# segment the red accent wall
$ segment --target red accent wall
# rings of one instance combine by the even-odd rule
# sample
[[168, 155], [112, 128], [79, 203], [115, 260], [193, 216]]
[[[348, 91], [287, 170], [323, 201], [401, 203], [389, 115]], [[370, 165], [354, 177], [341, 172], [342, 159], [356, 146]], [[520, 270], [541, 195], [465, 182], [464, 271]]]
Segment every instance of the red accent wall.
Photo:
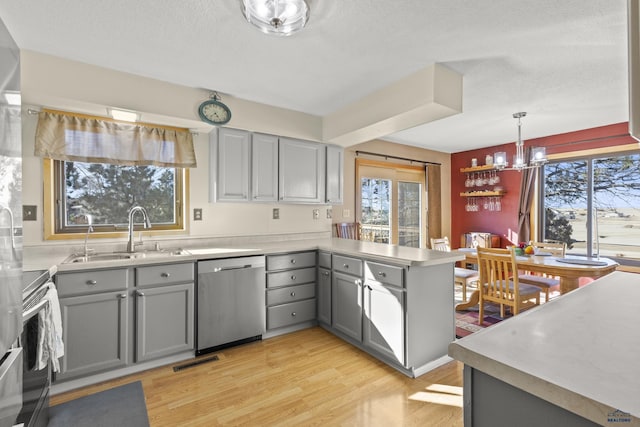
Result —
[[[452, 154], [451, 159], [451, 208], [452, 212], [451, 237], [452, 247], [459, 247], [461, 234], [468, 232], [487, 232], [501, 236], [501, 247], [516, 243], [518, 227], [518, 204], [521, 181], [521, 173], [517, 171], [505, 171], [499, 172], [501, 181], [498, 185], [503, 187], [506, 193], [502, 198], [502, 208], [501, 212], [489, 211], [468, 212], [464, 209], [468, 198], [459, 196], [463, 192], [470, 190], [464, 186], [466, 175], [460, 172], [461, 168], [471, 167], [472, 158], [477, 158], [479, 165], [484, 165], [486, 155], [501, 151], [505, 151], [510, 164], [515, 152], [515, 142], [512, 143]], [[635, 144], [640, 148], [637, 141], [628, 134], [628, 122], [616, 124], [524, 141], [525, 147], [534, 146], [545, 146], [547, 155], [629, 144]]]

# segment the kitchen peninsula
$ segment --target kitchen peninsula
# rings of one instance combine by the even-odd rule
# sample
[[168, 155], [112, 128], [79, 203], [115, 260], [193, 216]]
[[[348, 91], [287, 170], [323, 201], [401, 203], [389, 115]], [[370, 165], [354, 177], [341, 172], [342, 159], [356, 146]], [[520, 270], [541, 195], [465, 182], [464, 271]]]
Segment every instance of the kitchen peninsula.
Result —
[[583, 426], [588, 425], [640, 425], [640, 383], [640, 367], [637, 361], [640, 350], [640, 341], [637, 329], [640, 319], [637, 302], [640, 297], [640, 275], [631, 273], [614, 272], [586, 286], [492, 327], [452, 343], [449, 348], [449, 355], [464, 363], [464, 409], [465, 425], [483, 426], [496, 425], [538, 426], [543, 425]]
[[[75, 257], [58, 252], [60, 259], [54, 261], [49, 257], [27, 257], [25, 264], [32, 269], [53, 263], [58, 264], [58, 274], [61, 278], [75, 275], [81, 279], [80, 285], [89, 282], [96, 288], [88, 274], [101, 273], [105, 279], [111, 270], [118, 272], [123, 276], [120, 289], [110, 289], [121, 301], [152, 293], [140, 281], [147, 272], [156, 273], [154, 283], [162, 286], [160, 275], [170, 282], [182, 277], [186, 290], [194, 276], [179, 266], [194, 266], [197, 261], [263, 255], [267, 258], [267, 314], [263, 339], [307, 327], [318, 325], [409, 376], [416, 377], [448, 361], [447, 346], [456, 338], [453, 305], [453, 267], [465, 256], [454, 252], [449, 253], [346, 239], [329, 238], [316, 240], [291, 240], [272, 242], [249, 241], [245, 244], [183, 246], [178, 250], [174, 249], [159, 253], [150, 250], [128, 258], [114, 259], [97, 257], [95, 261], [78, 261]], [[304, 297], [306, 306], [312, 303], [311, 318], [299, 323], [296, 318], [308, 313], [292, 311], [283, 314], [270, 324], [272, 304], [269, 300], [271, 289], [269, 259], [285, 260], [291, 255], [290, 267], [279, 267], [274, 271], [280, 279], [291, 279], [294, 287], [301, 276], [295, 270], [285, 274], [286, 269], [309, 268], [295, 263], [297, 255], [313, 253], [311, 293]], [[141, 359], [138, 351], [118, 358], [118, 370], [107, 368], [89, 374], [99, 380], [177, 361], [163, 349], [162, 357]], [[55, 392], [86, 385], [92, 381], [84, 371], [78, 370], [69, 377], [73, 384], [54, 387]], [[275, 284], [279, 296], [296, 296], [292, 304], [299, 298], [295, 288], [290, 293], [284, 283]], [[193, 356], [193, 352], [181, 345], [179, 355], [184, 360]], [[185, 273], [181, 275], [164, 272], [169, 266]], [[281, 321], [288, 318], [292, 320], [283, 327]], [[102, 279], [110, 287], [115, 282]], [[301, 286], [309, 293], [308, 284]]]

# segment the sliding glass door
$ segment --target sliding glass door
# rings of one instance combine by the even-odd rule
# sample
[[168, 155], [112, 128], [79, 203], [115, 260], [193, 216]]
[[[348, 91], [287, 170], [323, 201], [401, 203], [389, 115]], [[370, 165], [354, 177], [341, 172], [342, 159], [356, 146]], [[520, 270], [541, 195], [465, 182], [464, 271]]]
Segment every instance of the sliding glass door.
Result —
[[359, 210], [358, 217], [362, 230], [362, 239], [383, 243], [414, 247], [426, 247], [426, 234], [425, 173], [424, 168], [357, 159], [357, 176], [359, 188], [357, 193]]

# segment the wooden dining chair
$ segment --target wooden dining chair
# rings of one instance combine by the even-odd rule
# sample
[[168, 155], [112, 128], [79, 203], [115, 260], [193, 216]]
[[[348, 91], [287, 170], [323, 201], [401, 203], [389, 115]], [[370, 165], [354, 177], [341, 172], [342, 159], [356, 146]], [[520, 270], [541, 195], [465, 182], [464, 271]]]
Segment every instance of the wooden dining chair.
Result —
[[505, 306], [510, 307], [511, 314], [515, 316], [523, 310], [540, 304], [540, 287], [520, 283], [518, 278], [515, 249], [485, 248], [477, 247], [478, 266], [480, 274], [479, 297], [479, 325], [483, 325], [484, 315], [484, 303], [490, 302], [500, 305], [500, 317], [505, 317]]
[[[466, 269], [468, 268], [455, 267], [454, 276], [454, 284], [462, 287], [463, 301], [467, 301], [467, 287], [473, 284], [477, 285], [479, 278], [478, 270]], [[431, 249], [446, 252], [452, 251], [447, 236], [440, 238], [430, 238]]]
[[360, 240], [360, 224], [356, 222], [352, 223], [335, 223], [336, 236], [339, 238], [349, 239], [356, 240]]
[[[518, 275], [519, 283], [525, 283], [539, 287], [545, 294], [545, 302], [548, 302], [551, 291], [558, 291], [560, 288], [560, 279], [561, 278], [545, 274], [525, 271]], [[566, 243], [540, 242], [530, 242], [530, 245], [534, 247], [535, 253], [541, 253], [556, 257], [564, 257], [566, 250]]]

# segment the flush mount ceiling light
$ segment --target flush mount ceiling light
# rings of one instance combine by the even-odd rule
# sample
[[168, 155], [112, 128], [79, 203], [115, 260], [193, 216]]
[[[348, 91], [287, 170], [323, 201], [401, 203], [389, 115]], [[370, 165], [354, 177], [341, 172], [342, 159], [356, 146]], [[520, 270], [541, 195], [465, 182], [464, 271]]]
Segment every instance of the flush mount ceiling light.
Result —
[[137, 122], [139, 119], [139, 113], [134, 111], [126, 110], [111, 108], [107, 108], [108, 114], [115, 120], [125, 121], [132, 122]]
[[309, 18], [310, 10], [306, 0], [240, 0], [242, 10], [244, 15], [248, 22], [255, 26], [263, 32], [269, 34], [283, 36], [288, 36], [299, 31], [304, 28]]
[[[513, 117], [518, 119], [518, 138], [516, 142], [516, 153], [514, 156], [512, 167], [507, 170], [519, 170], [538, 167], [547, 162], [546, 151], [544, 147], [531, 147], [531, 157], [529, 162], [525, 159], [524, 150], [524, 143], [521, 136], [521, 118], [526, 116], [526, 112], [513, 113]], [[500, 169], [504, 169], [508, 166], [505, 152], [496, 152], [494, 156], [494, 167]]]

